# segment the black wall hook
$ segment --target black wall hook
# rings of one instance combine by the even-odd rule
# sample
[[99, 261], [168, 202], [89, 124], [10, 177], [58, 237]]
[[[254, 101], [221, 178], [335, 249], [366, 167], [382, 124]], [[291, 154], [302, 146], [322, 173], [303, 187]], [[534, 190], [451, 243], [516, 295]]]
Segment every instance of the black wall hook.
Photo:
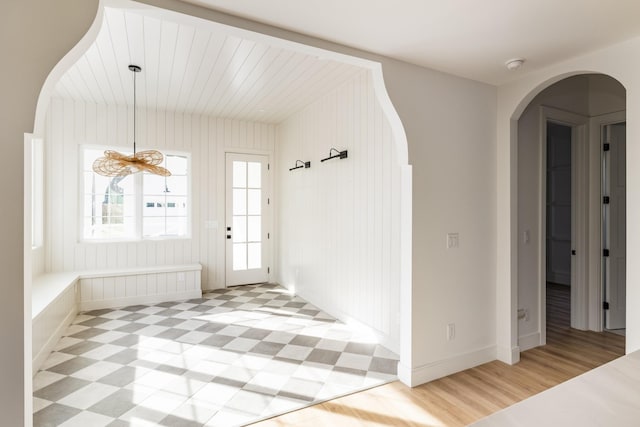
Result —
[[289, 169], [289, 171], [291, 171], [302, 168], [310, 168], [310, 161], [303, 162], [302, 160], [296, 160], [295, 166]]
[[[336, 158], [343, 159], [347, 158], [348, 156], [348, 152], [347, 150], [341, 151], [336, 150], [338, 149], [332, 148], [330, 150], [329, 157], [322, 159], [321, 162], [324, 162], [328, 160]], [[331, 153], [335, 152], [335, 154]]]

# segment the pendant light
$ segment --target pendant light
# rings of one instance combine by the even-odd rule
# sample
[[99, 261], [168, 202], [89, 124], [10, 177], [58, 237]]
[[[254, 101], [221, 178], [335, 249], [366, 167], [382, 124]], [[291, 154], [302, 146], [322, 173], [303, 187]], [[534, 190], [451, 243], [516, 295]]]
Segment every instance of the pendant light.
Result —
[[149, 150], [136, 152], [136, 74], [141, 72], [141, 67], [134, 65], [129, 65], [128, 69], [133, 72], [134, 93], [133, 118], [134, 135], [133, 138], [133, 155], [127, 155], [111, 150], [106, 150], [103, 157], [96, 159], [93, 164], [93, 169], [95, 173], [108, 177], [125, 176], [135, 173], [144, 171], [161, 176], [170, 176], [171, 172], [165, 168], [157, 165], [162, 164], [163, 158], [163, 154], [156, 150]]

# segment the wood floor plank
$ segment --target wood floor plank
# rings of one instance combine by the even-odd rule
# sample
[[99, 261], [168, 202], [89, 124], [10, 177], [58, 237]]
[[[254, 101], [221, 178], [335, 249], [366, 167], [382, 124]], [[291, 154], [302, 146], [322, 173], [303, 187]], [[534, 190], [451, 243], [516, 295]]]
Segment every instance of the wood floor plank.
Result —
[[624, 355], [625, 338], [608, 332], [600, 333], [570, 329], [570, 288], [561, 285], [547, 284], [547, 345], [523, 352], [519, 363], [512, 366], [496, 361], [488, 363], [414, 388], [405, 387], [401, 382], [395, 382], [300, 410], [255, 424], [260, 427], [319, 426], [360, 426], [455, 427], [464, 426], [594, 368]]

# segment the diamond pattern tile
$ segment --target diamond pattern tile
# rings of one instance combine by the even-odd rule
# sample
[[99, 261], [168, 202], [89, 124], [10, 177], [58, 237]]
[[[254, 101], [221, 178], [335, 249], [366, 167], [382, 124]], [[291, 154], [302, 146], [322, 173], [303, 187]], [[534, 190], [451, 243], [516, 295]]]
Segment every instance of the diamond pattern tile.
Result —
[[363, 338], [358, 333], [307, 302], [276, 285], [261, 284], [217, 290], [197, 299], [92, 311], [79, 314], [34, 378], [34, 426], [239, 426], [394, 380], [397, 368], [397, 356], [388, 350]]

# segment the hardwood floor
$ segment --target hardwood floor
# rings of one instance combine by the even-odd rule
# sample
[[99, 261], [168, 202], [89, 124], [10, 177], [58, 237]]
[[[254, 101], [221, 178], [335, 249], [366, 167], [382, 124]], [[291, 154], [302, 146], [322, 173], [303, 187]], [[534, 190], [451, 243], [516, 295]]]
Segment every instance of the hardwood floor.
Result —
[[261, 427], [302, 426], [401, 426], [426, 427], [434, 426], [451, 427], [463, 426], [612, 360], [624, 354], [624, 337], [607, 332], [599, 333], [575, 330], [569, 327], [570, 294], [567, 288], [560, 285], [547, 284], [547, 345], [521, 353], [521, 362], [513, 366], [495, 361], [410, 389], [398, 381], [366, 391], [330, 401], [255, 424]]

